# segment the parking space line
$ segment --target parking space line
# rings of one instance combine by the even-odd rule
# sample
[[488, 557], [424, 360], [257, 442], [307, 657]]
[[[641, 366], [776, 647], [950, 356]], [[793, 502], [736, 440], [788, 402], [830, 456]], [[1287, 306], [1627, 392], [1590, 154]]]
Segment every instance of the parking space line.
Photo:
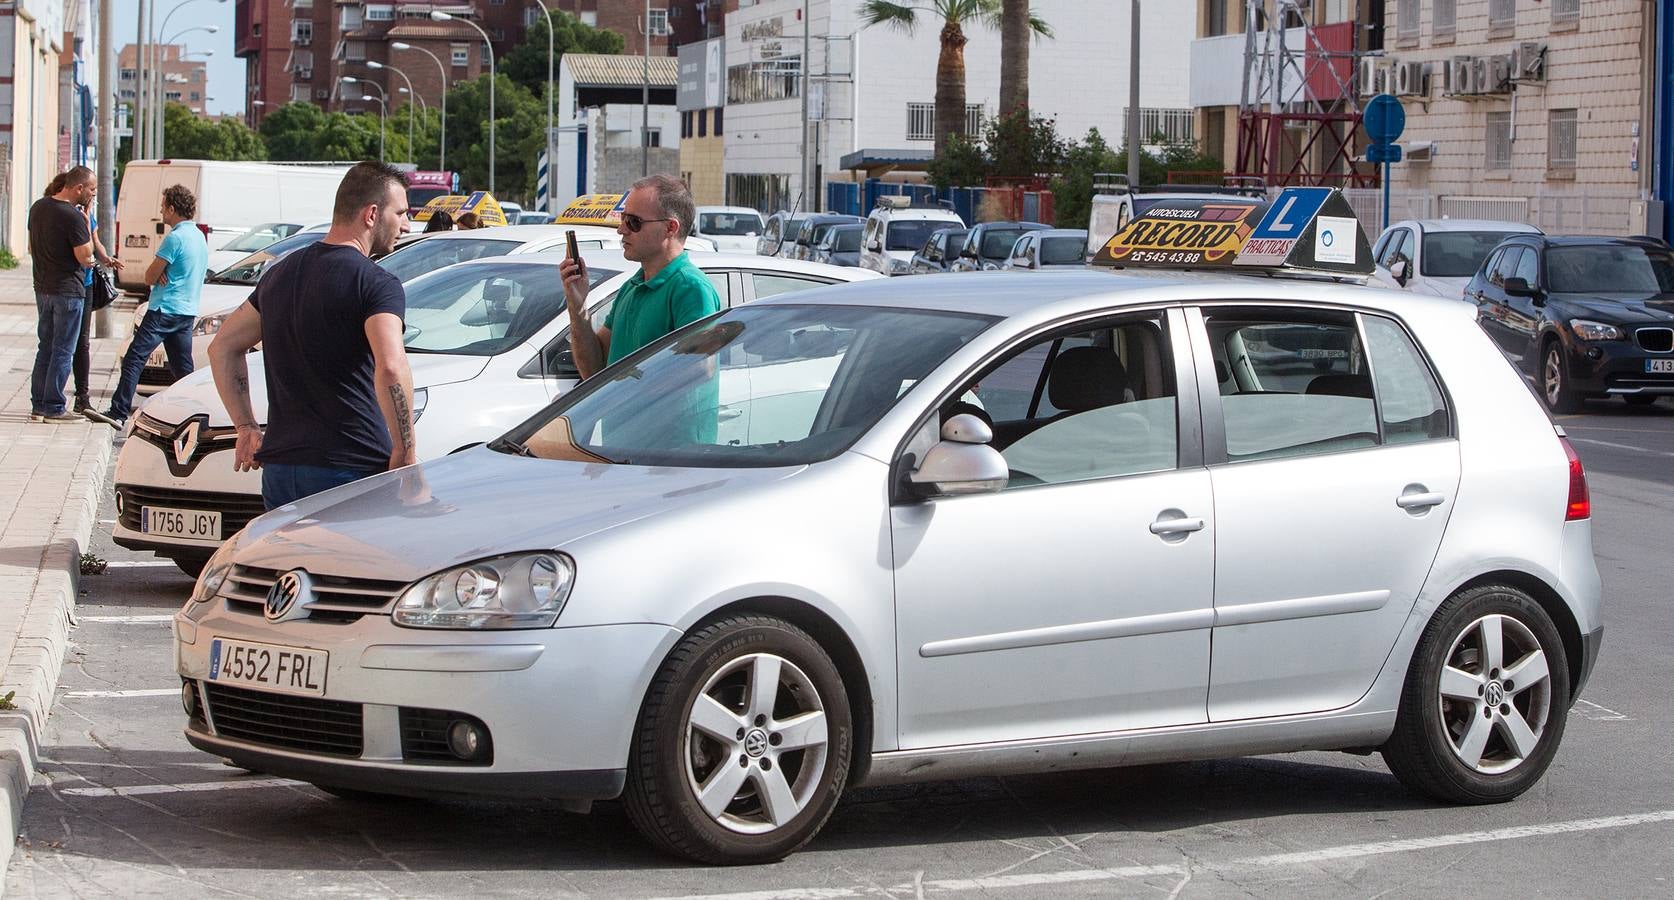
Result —
[[111, 560], [106, 562], [106, 568], [141, 568], [164, 567], [174, 567], [176, 563], [166, 560]]
[[1619, 443], [1579, 437], [1570, 437], [1571, 442], [1600, 446], [1659, 456], [1674, 457], [1674, 452], [1657, 450]]
[[[1674, 809], [1653, 812], [1584, 819], [1424, 837], [1328, 847], [1315, 850], [1273, 854], [1217, 862], [1196, 858], [1190, 868], [1177, 864], [1077, 870], [959, 879], [926, 880], [921, 883], [923, 890], [938, 892], [982, 891], [1165, 876], [1183, 877], [1191, 872], [1310, 865], [1398, 853], [1674, 822]], [[679, 900], [833, 900], [874, 895], [877, 891], [870, 886], [812, 888], [682, 896]], [[890, 893], [913, 891], [913, 883], [888, 889]]]
[[147, 614], [143, 615], [80, 616], [76, 620], [81, 623], [103, 623], [126, 624], [161, 623], [172, 622], [173, 614]]
[[182, 693], [179, 687], [169, 689], [110, 690], [92, 690], [70, 691], [63, 695], [68, 698], [116, 698], [178, 696]]
[[71, 788], [58, 790], [58, 794], [86, 797], [140, 796], [172, 793], [305, 786], [302, 782], [278, 778], [244, 779], [197, 783], [137, 785], [111, 788], [107, 787], [91, 788]]
[[1631, 717], [1625, 714], [1584, 699], [1577, 699], [1575, 703], [1576, 707], [1586, 707], [1575, 710], [1584, 718], [1594, 721], [1631, 721]]

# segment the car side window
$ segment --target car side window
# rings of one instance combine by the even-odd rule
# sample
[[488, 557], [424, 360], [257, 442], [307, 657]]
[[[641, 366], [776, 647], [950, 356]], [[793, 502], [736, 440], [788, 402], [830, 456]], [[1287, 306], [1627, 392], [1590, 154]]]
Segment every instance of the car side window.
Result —
[[1504, 256], [1506, 252], [1504, 249], [1495, 249], [1486, 259], [1482, 265], [1479, 276], [1488, 282], [1492, 283], [1493, 274], [1497, 268], [1499, 262]]
[[1313, 455], [1375, 446], [1380, 442], [1372, 379], [1352, 313], [1228, 309], [1206, 311], [1206, 324], [1217, 369], [1228, 374], [1219, 387], [1228, 460], [1234, 462]]
[[1514, 270], [1510, 274], [1510, 276], [1523, 278], [1529, 286], [1539, 286], [1540, 282], [1539, 275], [1538, 256], [1536, 250], [1524, 248]]
[[1393, 230], [1387, 235], [1381, 245], [1382, 249], [1380, 253], [1375, 256], [1379, 265], [1389, 269], [1399, 256], [1403, 237], [1411, 232], [1404, 228]]
[[782, 294], [822, 286], [827, 282], [817, 280], [774, 274], [757, 273], [751, 273], [754, 290], [754, 298], [758, 300]]
[[[728, 272], [705, 272], [706, 277], [717, 292], [721, 308], [725, 309], [731, 306], [733, 301], [731, 294]], [[595, 322], [602, 324], [603, 320], [595, 317]]]
[[1409, 229], [1404, 229], [1401, 235], [1400, 242], [1394, 257], [1395, 261], [1404, 260], [1408, 262], [1410, 268], [1416, 253], [1416, 239], [1413, 231]]
[[1381, 235], [1373, 246], [1372, 256], [1377, 265], [1383, 265], [1385, 261], [1385, 252], [1391, 242], [1395, 232], [1393, 231], [1388, 231]]
[[1393, 320], [1379, 316], [1363, 315], [1362, 321], [1375, 382], [1384, 444], [1397, 444], [1447, 438], [1449, 434], [1449, 418], [1444, 398], [1430, 369], [1406, 331]]
[[1503, 287], [1506, 278], [1514, 274], [1522, 256], [1526, 251], [1521, 247], [1508, 247], [1499, 260], [1489, 279], [1492, 284]]
[[1008, 489], [1047, 484], [1059, 484], [1172, 469], [1177, 463], [1176, 391], [1166, 321], [1160, 314], [1129, 317], [1094, 328], [1048, 336], [1022, 347], [966, 384], [941, 410], [942, 419], [968, 412], [991, 423], [995, 437], [992, 445], [1004, 456], [1011, 472]]
[[1025, 260], [1028, 256], [1029, 248], [1032, 242], [1032, 238], [1024, 235], [1016, 244], [1011, 255], [1014, 260]]

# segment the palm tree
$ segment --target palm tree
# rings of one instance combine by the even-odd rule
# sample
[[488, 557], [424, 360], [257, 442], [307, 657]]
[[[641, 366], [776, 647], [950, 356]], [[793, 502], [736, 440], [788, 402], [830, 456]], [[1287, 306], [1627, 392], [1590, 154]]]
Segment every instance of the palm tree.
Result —
[[[934, 149], [940, 156], [952, 135], [963, 133], [966, 104], [964, 50], [967, 41], [963, 25], [973, 22], [992, 27], [1001, 25], [1002, 0], [922, 0], [918, 4], [893, 2], [889, 0], [863, 0], [859, 13], [865, 26], [887, 24], [905, 33], [914, 31], [920, 12], [941, 19], [940, 48], [936, 72]], [[1051, 36], [1051, 28], [1030, 11], [1027, 16], [1028, 30], [1043, 36]]]
[[1000, 82], [999, 114], [1003, 116], [1018, 112], [1027, 113], [1029, 102], [1030, 11], [1028, 0], [1002, 0]]

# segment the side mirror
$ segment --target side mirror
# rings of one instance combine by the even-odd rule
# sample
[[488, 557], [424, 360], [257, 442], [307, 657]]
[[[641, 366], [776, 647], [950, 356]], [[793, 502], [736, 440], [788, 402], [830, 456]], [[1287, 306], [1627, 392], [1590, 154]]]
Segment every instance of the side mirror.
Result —
[[1509, 296], [1532, 298], [1536, 306], [1544, 304], [1544, 298], [1539, 290], [1531, 285], [1522, 277], [1513, 276], [1505, 279], [1502, 290]]
[[881, 241], [874, 239], [866, 245], [868, 250], [874, 252], [878, 252], [882, 250]]
[[953, 416], [941, 427], [941, 440], [930, 448], [919, 465], [909, 476], [909, 482], [925, 496], [948, 496], [997, 492], [1005, 487], [1009, 479], [1009, 469], [1003, 456], [988, 444], [993, 437], [991, 428], [978, 417], [967, 413]]
[[1409, 262], [1404, 258], [1399, 258], [1392, 263], [1389, 269], [1392, 278], [1399, 284], [1403, 286], [1407, 284], [1409, 277]]

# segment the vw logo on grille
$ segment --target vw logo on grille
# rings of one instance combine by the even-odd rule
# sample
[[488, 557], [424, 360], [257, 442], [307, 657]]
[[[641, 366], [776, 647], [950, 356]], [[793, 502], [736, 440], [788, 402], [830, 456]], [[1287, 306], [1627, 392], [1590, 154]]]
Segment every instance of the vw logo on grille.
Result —
[[268, 620], [277, 622], [285, 619], [311, 596], [311, 587], [308, 574], [304, 569], [293, 569], [280, 576], [270, 589], [265, 599], [265, 616]]

